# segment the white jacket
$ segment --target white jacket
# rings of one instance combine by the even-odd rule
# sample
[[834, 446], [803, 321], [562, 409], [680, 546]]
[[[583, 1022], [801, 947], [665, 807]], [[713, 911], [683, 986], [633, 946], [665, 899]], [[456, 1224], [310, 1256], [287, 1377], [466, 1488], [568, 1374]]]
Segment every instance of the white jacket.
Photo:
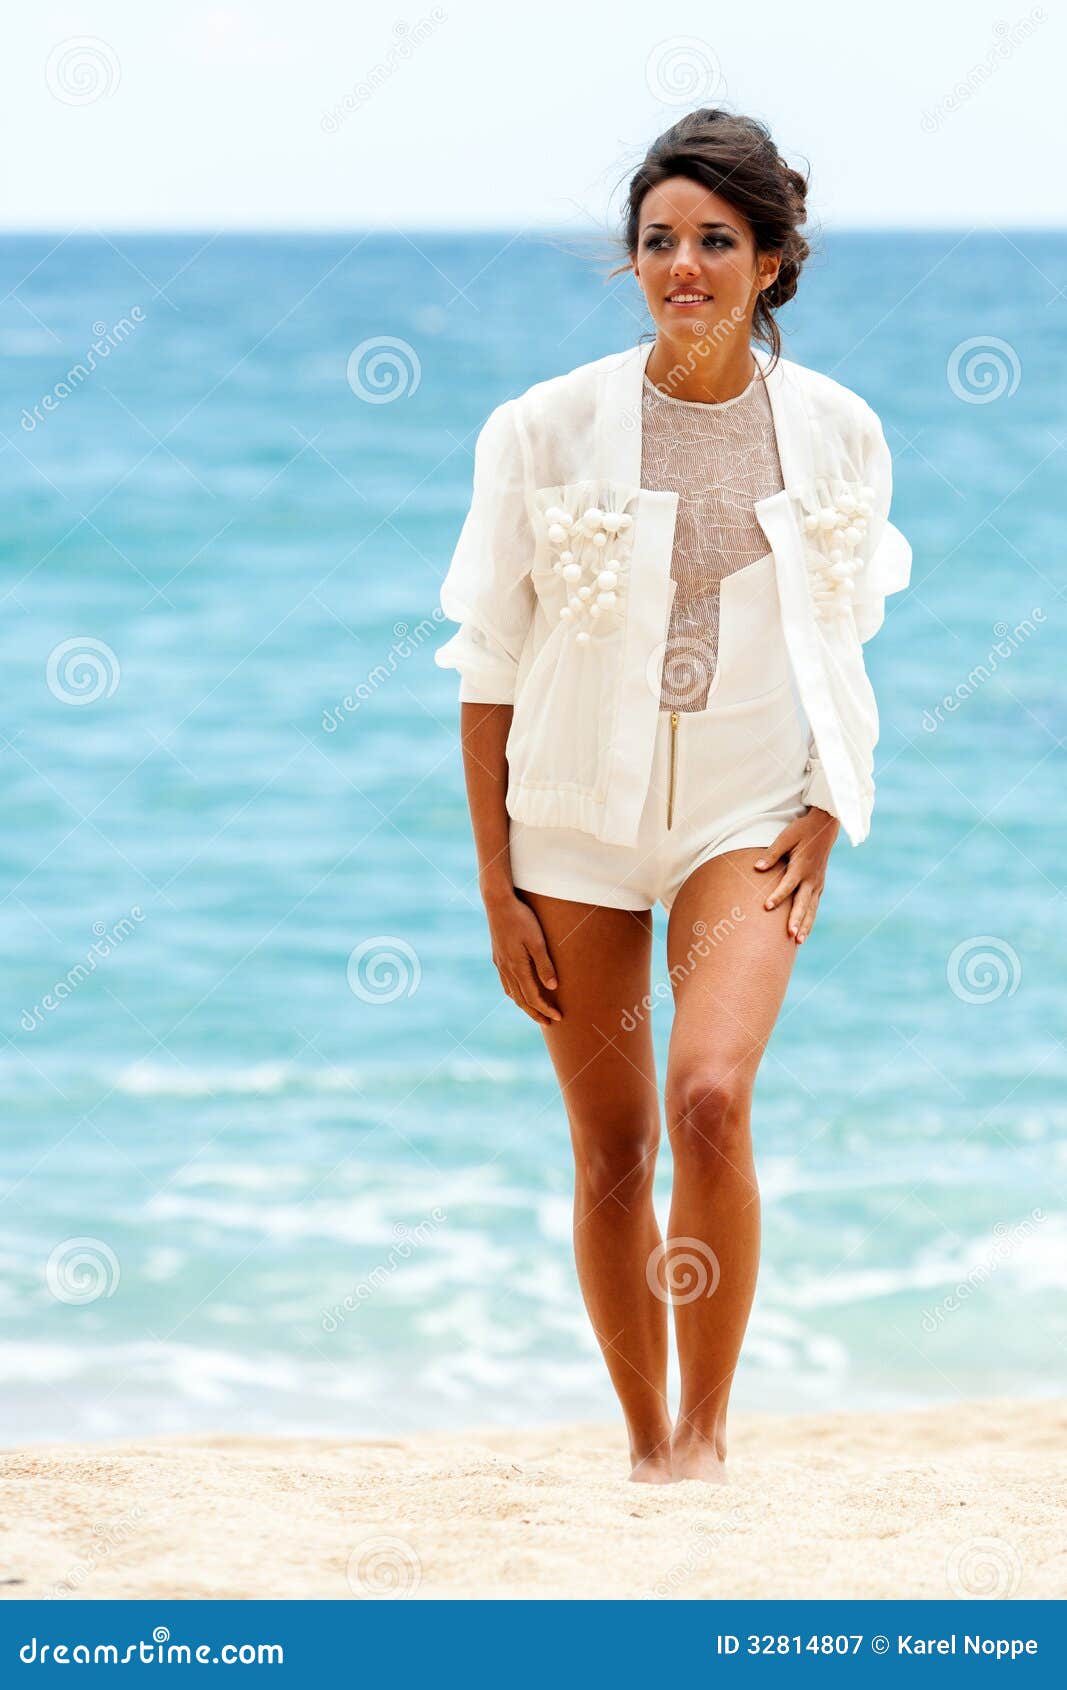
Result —
[[[574, 827], [612, 844], [634, 844], [650, 778], [660, 704], [660, 682], [675, 583], [670, 575], [678, 493], [641, 486], [642, 380], [652, 344], [641, 344], [536, 384], [491, 412], [476, 441], [472, 501], [440, 593], [441, 610], [460, 630], [435, 651], [435, 663], [461, 673], [460, 700], [514, 705], [507, 745], [509, 815], [530, 824]], [[878, 417], [861, 396], [813, 369], [782, 358], [770, 371], [770, 354], [752, 347], [767, 381], [784, 483], [782, 491], [754, 502], [754, 510], [773, 554], [784, 632], [797, 689], [812, 734], [804, 801], [835, 813], [854, 846], [868, 835], [874, 798], [873, 757], [880, 722], [861, 647], [882, 625], [885, 596], [909, 585], [912, 548], [890, 521], [891, 458]]]

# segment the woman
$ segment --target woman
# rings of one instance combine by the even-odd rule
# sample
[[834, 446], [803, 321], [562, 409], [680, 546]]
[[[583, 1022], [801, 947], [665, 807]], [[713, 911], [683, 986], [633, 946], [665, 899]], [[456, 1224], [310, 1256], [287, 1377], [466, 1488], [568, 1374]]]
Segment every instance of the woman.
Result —
[[[440, 597], [459, 631], [435, 656], [459, 671], [465, 777], [494, 958], [505, 992], [542, 1026], [569, 1118], [576, 1164], [575, 1253], [583, 1296], [627, 1422], [634, 1481], [724, 1478], [727, 1403], [756, 1284], [761, 1221], [749, 1123], [754, 1078], [786, 990], [797, 947], [811, 932], [839, 827], [858, 845], [869, 828], [878, 719], [860, 648], [881, 624], [885, 595], [908, 584], [911, 548], [889, 521], [890, 458], [878, 419], [862, 399], [828, 377], [782, 359], [774, 310], [793, 296], [804, 257], [805, 184], [756, 121], [712, 109], [690, 113], [655, 142], [630, 184], [624, 239], [655, 327], [655, 341], [540, 383], [494, 410], [477, 440], [473, 500]], [[661, 1118], [648, 1009], [653, 905], [668, 909], [668, 963], [675, 1005], [664, 1093], [675, 1180], [665, 1243], [651, 1203]], [[667, 1299], [672, 1291], [682, 1385], [673, 1426], [666, 1399]]]

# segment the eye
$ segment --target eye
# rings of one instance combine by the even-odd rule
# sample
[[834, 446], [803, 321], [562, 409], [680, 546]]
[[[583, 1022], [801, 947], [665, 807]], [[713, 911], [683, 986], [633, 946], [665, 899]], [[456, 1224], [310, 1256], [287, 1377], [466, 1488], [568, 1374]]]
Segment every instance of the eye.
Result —
[[[730, 250], [736, 244], [730, 236], [718, 234], [705, 236], [703, 243], [706, 246], [716, 247], [720, 246]], [[670, 240], [670, 236], [663, 234], [652, 234], [646, 238], [644, 245], [646, 250], [654, 250], [666, 246]]]

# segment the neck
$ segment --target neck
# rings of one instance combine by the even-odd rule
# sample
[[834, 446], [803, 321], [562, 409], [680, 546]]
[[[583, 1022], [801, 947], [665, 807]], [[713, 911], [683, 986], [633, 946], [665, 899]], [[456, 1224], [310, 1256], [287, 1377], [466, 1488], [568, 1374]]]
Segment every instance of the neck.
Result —
[[675, 398], [717, 403], [736, 397], [744, 392], [753, 378], [757, 368], [747, 337], [732, 336], [723, 345], [715, 345], [706, 340], [686, 341], [672, 340], [660, 331], [645, 368], [645, 374], [656, 385]]

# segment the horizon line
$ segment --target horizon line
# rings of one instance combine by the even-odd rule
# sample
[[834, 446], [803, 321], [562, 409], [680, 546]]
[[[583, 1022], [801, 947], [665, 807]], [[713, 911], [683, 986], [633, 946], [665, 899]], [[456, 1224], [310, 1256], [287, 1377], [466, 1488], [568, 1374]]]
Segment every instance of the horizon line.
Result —
[[[44, 237], [68, 239], [120, 236], [322, 236], [360, 236], [383, 235], [416, 236], [511, 235], [589, 237], [618, 241], [621, 237], [594, 225], [518, 224], [434, 224], [401, 226], [393, 224], [313, 224], [217, 225], [192, 223], [180, 224], [99, 225], [71, 228], [53, 224], [0, 226], [0, 237]], [[984, 234], [1054, 234], [1067, 232], [1067, 221], [1047, 224], [1013, 223], [972, 225], [943, 223], [813, 224], [810, 229], [815, 235], [888, 234], [935, 235]]]

